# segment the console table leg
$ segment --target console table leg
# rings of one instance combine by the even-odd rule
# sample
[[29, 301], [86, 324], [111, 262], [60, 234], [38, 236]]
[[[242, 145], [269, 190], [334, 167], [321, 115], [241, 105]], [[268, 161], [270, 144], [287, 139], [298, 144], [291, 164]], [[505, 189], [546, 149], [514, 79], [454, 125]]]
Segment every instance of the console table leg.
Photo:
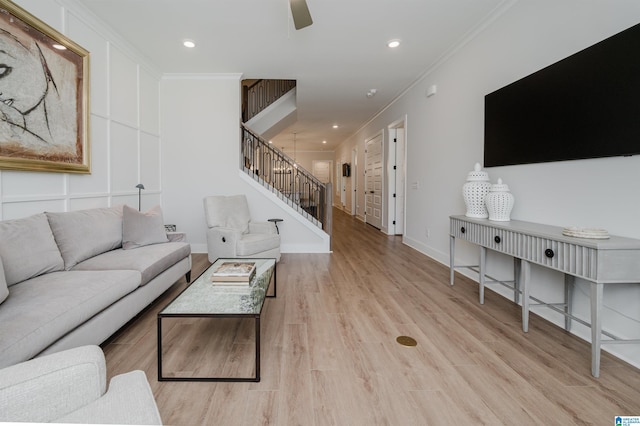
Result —
[[486, 248], [482, 246], [480, 248], [479, 277], [479, 300], [480, 304], [484, 304], [484, 297], [485, 277], [486, 255]]
[[514, 257], [514, 303], [519, 304], [520, 288], [520, 279], [521, 259], [517, 258]]
[[603, 292], [603, 285], [595, 282], [590, 283], [591, 314], [592, 360], [592, 376], [598, 378], [599, 376], [600, 360], [601, 350], [600, 352], [601, 340], [601, 316]]
[[161, 322], [162, 318], [158, 316], [157, 321], [157, 355], [158, 377], [158, 381], [163, 381], [164, 377], [163, 378], [162, 363], [162, 329]]
[[453, 286], [454, 284], [455, 262], [455, 238], [454, 236], [450, 236], [450, 285]]
[[260, 362], [261, 364], [260, 355], [260, 348], [261, 344], [260, 339], [260, 317], [258, 314], [255, 318], [255, 342], [256, 346], [255, 351], [255, 381], [260, 382]]
[[565, 292], [564, 301], [565, 305], [564, 309], [565, 313], [565, 330], [569, 331], [571, 328], [572, 303], [575, 278], [574, 276], [565, 273], [564, 282], [564, 294]]
[[521, 265], [521, 280], [520, 280], [522, 288], [522, 327], [524, 332], [528, 332], [529, 313], [530, 295], [530, 264], [528, 261], [522, 260]]

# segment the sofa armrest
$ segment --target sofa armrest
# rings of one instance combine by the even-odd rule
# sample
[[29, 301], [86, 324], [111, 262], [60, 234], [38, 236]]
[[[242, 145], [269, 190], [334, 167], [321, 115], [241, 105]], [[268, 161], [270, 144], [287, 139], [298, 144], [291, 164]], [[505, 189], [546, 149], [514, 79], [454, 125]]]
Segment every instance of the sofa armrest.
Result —
[[249, 233], [260, 234], [276, 234], [277, 230], [275, 224], [271, 222], [251, 221], [249, 224]]
[[111, 379], [108, 390], [104, 396], [72, 413], [55, 421], [61, 423], [106, 424], [158, 425], [163, 424], [152, 392], [147, 379], [145, 373], [139, 370], [138, 370], [116, 376]]
[[21, 422], [49, 422], [74, 411], [100, 398], [106, 390], [106, 366], [103, 351], [97, 346], [84, 346], [33, 359], [0, 370], [0, 421]]
[[167, 237], [170, 242], [187, 242], [186, 233], [182, 232], [167, 232]]

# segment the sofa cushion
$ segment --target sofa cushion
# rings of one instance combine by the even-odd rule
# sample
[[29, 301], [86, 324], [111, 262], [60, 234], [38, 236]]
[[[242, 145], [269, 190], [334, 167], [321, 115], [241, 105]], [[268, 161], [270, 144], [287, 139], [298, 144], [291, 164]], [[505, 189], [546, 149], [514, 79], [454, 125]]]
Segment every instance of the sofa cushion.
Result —
[[5, 300], [9, 294], [9, 293], [5, 277], [2, 260], [0, 257], [0, 304]]
[[3, 260], [6, 281], [8, 286], [48, 272], [64, 270], [64, 263], [44, 212], [26, 218], [4, 221], [0, 222], [0, 256]]
[[155, 244], [137, 248], [134, 250], [128, 250], [118, 249], [99, 255], [80, 263], [74, 267], [74, 271], [79, 270], [105, 271], [110, 270], [124, 270], [128, 269], [138, 271], [142, 274], [141, 285], [145, 285], [159, 274], [190, 255], [191, 249], [189, 243], [173, 242], [161, 244]]
[[156, 206], [144, 213], [125, 205], [123, 208], [123, 239], [122, 246], [124, 250], [132, 249], [148, 245], [168, 242], [168, 240], [164, 224], [162, 212], [160, 206]]
[[121, 247], [122, 243], [122, 205], [112, 207], [55, 213], [47, 212], [46, 214], [64, 262], [64, 269], [70, 270], [78, 263], [93, 256]]
[[2, 305], [0, 312], [0, 367], [14, 364], [36, 356], [54, 342], [115, 302], [139, 287], [141, 275], [136, 271], [111, 271], [107, 273], [100, 271], [61, 271], [39, 276], [23, 282], [11, 288], [11, 295]]

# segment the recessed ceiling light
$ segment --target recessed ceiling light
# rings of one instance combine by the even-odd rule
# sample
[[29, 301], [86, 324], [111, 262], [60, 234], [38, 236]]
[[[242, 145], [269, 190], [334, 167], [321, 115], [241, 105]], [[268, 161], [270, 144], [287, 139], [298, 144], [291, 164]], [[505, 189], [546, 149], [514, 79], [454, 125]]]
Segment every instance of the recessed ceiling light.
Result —
[[65, 50], [68, 49], [64, 46], [60, 44], [54, 44], [51, 46], [58, 50]]
[[328, 142], [325, 140], [323, 140], [322, 143], [325, 144]]
[[183, 43], [184, 46], [188, 48], [194, 48], [195, 46], [195, 42], [191, 40], [184, 40]]
[[400, 44], [400, 40], [394, 39], [395, 40], [390, 40], [387, 45], [391, 48], [395, 48], [399, 46]]
[[335, 123], [332, 127], [335, 129], [337, 129], [339, 126], [336, 124]]

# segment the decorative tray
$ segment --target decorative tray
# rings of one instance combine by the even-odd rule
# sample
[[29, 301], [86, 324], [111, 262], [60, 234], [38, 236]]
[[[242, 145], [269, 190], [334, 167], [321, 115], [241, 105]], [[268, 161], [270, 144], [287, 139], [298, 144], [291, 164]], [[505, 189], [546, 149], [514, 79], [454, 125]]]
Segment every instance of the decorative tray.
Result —
[[581, 238], [600, 239], [607, 239], [610, 237], [607, 230], [596, 228], [567, 227], [563, 229], [562, 234], [566, 236]]

